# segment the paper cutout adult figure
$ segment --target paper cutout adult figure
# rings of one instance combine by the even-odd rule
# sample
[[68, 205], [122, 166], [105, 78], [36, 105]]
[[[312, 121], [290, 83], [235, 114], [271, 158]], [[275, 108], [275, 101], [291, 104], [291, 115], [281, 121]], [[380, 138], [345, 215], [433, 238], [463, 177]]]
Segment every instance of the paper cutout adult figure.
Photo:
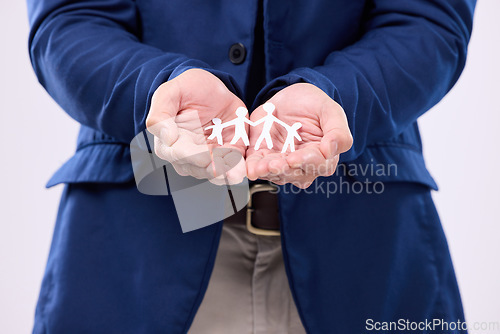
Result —
[[254, 150], [258, 150], [263, 140], [265, 140], [267, 145], [268, 149], [272, 149], [273, 145], [272, 139], [270, 133], [273, 123], [275, 122], [285, 127], [285, 129], [288, 125], [277, 118], [273, 114], [275, 108], [274, 104], [268, 102], [263, 105], [264, 112], [266, 110], [267, 115], [258, 120], [259, 121], [254, 122], [254, 127], [255, 126], [261, 123], [264, 123], [262, 131], [255, 145]]
[[217, 118], [213, 118], [212, 120], [213, 126], [208, 126], [205, 130], [213, 129], [211, 135], [207, 138], [210, 140], [216, 138], [219, 145], [223, 145], [222, 131], [224, 127], [224, 125], [222, 125], [222, 123], [221, 119]]
[[249, 140], [247, 132], [245, 127], [245, 123], [250, 124], [248, 125], [254, 126], [254, 122], [250, 121], [246, 116], [248, 112], [247, 108], [242, 107], [238, 107], [236, 111], [237, 118], [236, 118], [231, 121], [224, 123], [224, 127], [225, 126], [235, 125], [235, 133], [233, 138], [230, 144], [234, 145], [241, 138], [245, 146], [249, 146]]
[[290, 151], [293, 152], [295, 151], [294, 139], [296, 138], [297, 140], [302, 141], [302, 139], [298, 133], [297, 130], [303, 126], [300, 122], [296, 122], [291, 126], [286, 125], [285, 127], [287, 131], [287, 136], [282, 149], [281, 153], [285, 153], [287, 151], [287, 147], [290, 147]]
[[239, 107], [235, 112], [237, 117], [230, 121], [221, 124], [221, 119], [215, 118], [211, 121], [215, 124], [204, 129], [207, 130], [212, 129], [212, 132], [208, 139], [212, 139], [217, 136], [218, 145], [223, 145], [222, 136], [222, 129], [229, 126], [235, 126], [234, 136], [230, 143], [230, 144], [234, 145], [237, 141], [241, 139], [245, 145], [245, 146], [249, 146], [249, 140], [247, 132], [245, 128], [245, 123], [253, 126], [255, 124], [246, 117], [248, 110], [243, 107]]

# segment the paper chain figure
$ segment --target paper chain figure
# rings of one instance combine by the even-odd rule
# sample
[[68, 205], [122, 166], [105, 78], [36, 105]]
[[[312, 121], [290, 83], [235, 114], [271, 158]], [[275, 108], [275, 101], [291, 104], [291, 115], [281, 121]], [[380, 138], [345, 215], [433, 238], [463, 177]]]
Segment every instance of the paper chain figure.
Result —
[[263, 105], [263, 109], [268, 114], [257, 121], [253, 122], [246, 118], [247, 109], [243, 107], [239, 107], [235, 112], [237, 117], [234, 119], [223, 124], [219, 118], [215, 118], [211, 121], [215, 124], [204, 129], [208, 130], [212, 129], [212, 132], [208, 139], [212, 139], [217, 138], [218, 145], [223, 145], [222, 130], [229, 126], [235, 126], [235, 134], [230, 143], [234, 145], [240, 138], [246, 146], [249, 146], [249, 139], [245, 127], [245, 123], [255, 127], [263, 122], [263, 129], [253, 149], [258, 150], [264, 139], [269, 150], [273, 147], [272, 139], [270, 133], [273, 124], [276, 123], [284, 127], [287, 131], [287, 135], [281, 153], [285, 153], [289, 146], [291, 153], [295, 151], [294, 139], [301, 141], [303, 141], [297, 131], [301, 128], [302, 124], [297, 122], [290, 126], [277, 118], [273, 114], [275, 107], [273, 104], [268, 102]]

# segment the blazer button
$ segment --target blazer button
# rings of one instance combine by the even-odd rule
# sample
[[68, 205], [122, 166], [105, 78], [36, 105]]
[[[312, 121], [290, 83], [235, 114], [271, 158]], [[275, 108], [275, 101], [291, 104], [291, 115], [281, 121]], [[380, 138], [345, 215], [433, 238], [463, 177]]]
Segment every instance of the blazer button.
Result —
[[235, 43], [230, 47], [229, 54], [229, 58], [232, 63], [237, 65], [243, 63], [246, 57], [246, 49], [244, 45], [240, 43]]

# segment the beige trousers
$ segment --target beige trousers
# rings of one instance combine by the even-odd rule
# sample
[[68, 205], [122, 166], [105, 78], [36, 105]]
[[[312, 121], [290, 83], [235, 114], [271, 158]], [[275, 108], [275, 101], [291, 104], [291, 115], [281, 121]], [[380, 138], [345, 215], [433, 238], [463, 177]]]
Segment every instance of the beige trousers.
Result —
[[248, 232], [244, 224], [232, 223], [224, 223], [221, 239], [212, 275], [206, 293], [188, 334], [272, 334], [276, 333], [291, 334], [301, 334], [306, 332], [302, 325], [294, 303], [286, 276], [282, 254], [280, 237], [274, 236], [258, 236]]

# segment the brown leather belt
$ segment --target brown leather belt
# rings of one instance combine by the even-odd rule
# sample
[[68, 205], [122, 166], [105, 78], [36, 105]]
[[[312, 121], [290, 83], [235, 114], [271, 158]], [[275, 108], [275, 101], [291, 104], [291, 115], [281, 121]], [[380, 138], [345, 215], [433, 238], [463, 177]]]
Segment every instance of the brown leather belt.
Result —
[[248, 205], [234, 215], [224, 220], [227, 223], [241, 223], [246, 224], [248, 230], [253, 234], [271, 236], [280, 236], [280, 226], [278, 200], [278, 196], [276, 192], [277, 187], [270, 184], [252, 184], [250, 187], [250, 193]]

